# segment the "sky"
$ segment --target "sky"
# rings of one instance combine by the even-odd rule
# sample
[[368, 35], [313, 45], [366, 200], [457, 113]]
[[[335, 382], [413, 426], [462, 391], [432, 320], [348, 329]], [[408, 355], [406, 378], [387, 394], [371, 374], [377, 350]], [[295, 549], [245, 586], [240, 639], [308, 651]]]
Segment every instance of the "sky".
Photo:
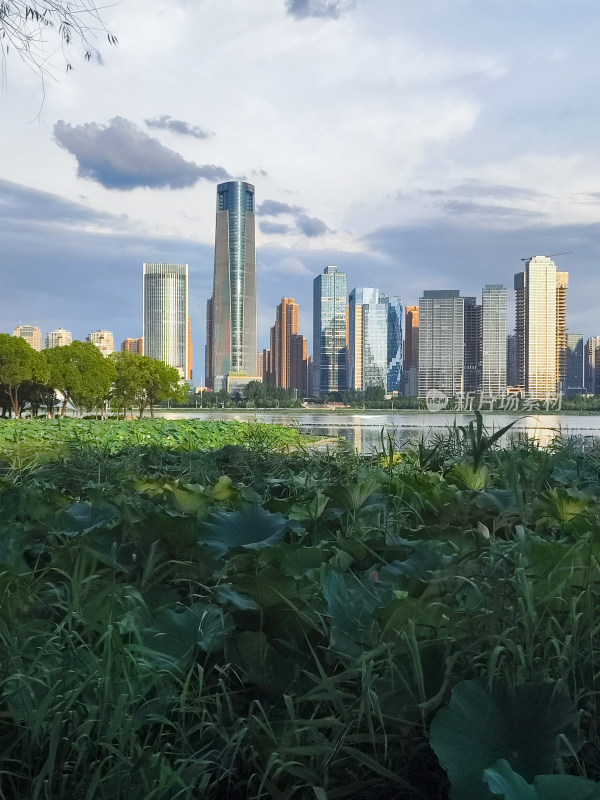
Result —
[[142, 262], [189, 263], [196, 383], [204, 374], [205, 306], [212, 289], [216, 185], [226, 179], [244, 179], [256, 186], [259, 347], [266, 347], [280, 297], [294, 297], [300, 305], [300, 331], [312, 340], [312, 279], [330, 263], [348, 274], [348, 288], [371, 286], [416, 305], [424, 289], [460, 288], [462, 294], [480, 296], [484, 283], [505, 284], [512, 299], [513, 274], [522, 269], [522, 257], [553, 253], [559, 269], [569, 271], [568, 329], [586, 337], [600, 334], [600, 104], [599, 2], [593, 0], [280, 0], [123, 0], [102, 8], [100, 17], [119, 43], [111, 46], [104, 31], [90, 32], [93, 58], [88, 62], [78, 41], [63, 49], [51, 31], [44, 32], [44, 78], [11, 49], [3, 60], [0, 100], [0, 331], [11, 332], [17, 324], [38, 324], [44, 333], [65, 326], [78, 339], [99, 328], [113, 330], [116, 341], [142, 335]]

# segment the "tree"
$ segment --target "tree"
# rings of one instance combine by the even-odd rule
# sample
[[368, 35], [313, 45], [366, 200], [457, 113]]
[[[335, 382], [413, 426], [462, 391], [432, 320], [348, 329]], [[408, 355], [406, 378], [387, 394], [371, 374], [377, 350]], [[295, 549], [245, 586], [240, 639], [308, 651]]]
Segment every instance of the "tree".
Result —
[[50, 371], [50, 385], [63, 394], [63, 402], [60, 416], [64, 416], [69, 402], [76, 406], [90, 408], [100, 405], [108, 398], [115, 376], [115, 368], [112, 361], [104, 357], [97, 347], [89, 342], [74, 341], [68, 346], [53, 348], [43, 352]]
[[[56, 48], [52, 41], [53, 37], [64, 50], [74, 42], [79, 42], [83, 49], [83, 57], [88, 61], [99, 53], [90, 41], [100, 32], [107, 36], [108, 42], [113, 45], [117, 43], [117, 38], [105, 26], [94, 0], [0, 0], [0, 53], [3, 63], [11, 51], [20, 56], [24, 62], [43, 75], [46, 73], [46, 62], [50, 53]], [[66, 59], [67, 70], [72, 68], [70, 62]]]
[[185, 402], [188, 394], [187, 384], [181, 384], [178, 371], [158, 360], [149, 357], [127, 352], [114, 353], [110, 358], [116, 370], [116, 374], [113, 390], [113, 399], [119, 407], [124, 409], [134, 406], [138, 407], [140, 419], [146, 408], [150, 408], [151, 416], [154, 417], [154, 407], [159, 403], [171, 398], [178, 402]]
[[48, 377], [48, 371], [41, 354], [34, 350], [25, 339], [2, 333], [0, 337], [0, 382], [9, 398], [12, 410], [16, 416], [20, 416], [22, 404], [20, 393], [22, 387], [29, 382], [45, 383]]

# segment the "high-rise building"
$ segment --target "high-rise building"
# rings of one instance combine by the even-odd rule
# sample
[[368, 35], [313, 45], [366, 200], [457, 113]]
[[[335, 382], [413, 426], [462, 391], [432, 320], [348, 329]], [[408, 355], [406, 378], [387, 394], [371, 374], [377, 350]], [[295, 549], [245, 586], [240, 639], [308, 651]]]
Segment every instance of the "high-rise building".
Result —
[[456, 397], [464, 392], [464, 301], [458, 290], [432, 290], [425, 292], [419, 302], [419, 396], [425, 397], [429, 390], [437, 389], [450, 397]]
[[45, 348], [48, 349], [70, 345], [73, 341], [71, 332], [63, 328], [59, 328], [47, 334], [45, 342]]
[[566, 378], [566, 302], [568, 283], [568, 272], [557, 272], [555, 263], [549, 256], [539, 255], [525, 260], [525, 271], [515, 274], [516, 310], [517, 362], [520, 380], [519, 384], [532, 398], [543, 399], [560, 389]]
[[482, 306], [477, 303], [476, 297], [466, 296], [464, 302], [464, 391], [474, 392], [479, 389], [481, 382], [482, 354]]
[[597, 377], [595, 368], [596, 358], [596, 351], [600, 346], [600, 336], [594, 336], [587, 339], [585, 347], [585, 385], [588, 393], [595, 394], [600, 392], [600, 382]]
[[290, 388], [296, 389], [299, 397], [305, 397], [308, 393], [308, 360], [307, 341], [304, 335], [298, 334], [293, 334], [290, 338], [290, 360], [289, 358]]
[[24, 325], [20, 325], [13, 331], [13, 336], [23, 338], [27, 341], [34, 350], [41, 351], [42, 347], [42, 336], [40, 328], [36, 326]]
[[215, 391], [226, 388], [230, 377], [238, 388], [245, 380], [257, 380], [257, 306], [255, 228], [255, 189], [251, 184], [239, 181], [230, 181], [217, 186], [215, 253], [213, 293], [211, 300], [210, 371], [212, 385]]
[[143, 263], [143, 335], [145, 355], [161, 361], [178, 370], [181, 379], [186, 378], [188, 366], [188, 265], [161, 263]]
[[214, 363], [213, 356], [213, 345], [212, 341], [213, 333], [213, 301], [211, 296], [207, 301], [206, 312], [206, 333], [205, 356], [205, 386], [213, 390], [214, 385], [213, 374]]
[[191, 320], [188, 315], [187, 322], [187, 355], [186, 376], [186, 380], [191, 381], [193, 374], [193, 342], [192, 335]]
[[349, 332], [347, 384], [350, 389], [363, 390], [369, 387], [383, 387], [387, 392], [388, 350], [388, 305], [376, 288], [355, 288], [350, 292], [348, 308]]
[[114, 352], [114, 337], [112, 332], [107, 330], [98, 330], [88, 334], [86, 340], [96, 346], [104, 356], [107, 356]]
[[383, 296], [382, 300], [387, 306], [387, 392], [401, 392], [403, 384], [403, 306], [401, 298], [396, 296]]
[[337, 266], [327, 266], [322, 273], [315, 278], [313, 284], [313, 391], [316, 396], [322, 396], [332, 392], [346, 390], [347, 324], [347, 277], [345, 273], [339, 272]]
[[419, 306], [406, 306], [405, 315], [404, 352], [403, 375], [403, 391], [406, 396], [418, 396], [419, 345]]
[[486, 394], [496, 397], [506, 393], [507, 383], [507, 291], [504, 286], [488, 284], [483, 288], [481, 310], [481, 379], [479, 388]]
[[290, 388], [290, 344], [292, 336], [299, 334], [299, 307], [293, 298], [283, 297], [277, 308], [275, 324], [272, 333], [272, 350], [274, 362], [275, 382], [276, 387]]
[[585, 393], [584, 349], [583, 338], [583, 334], [573, 333], [568, 333], [566, 336], [566, 376], [563, 388], [564, 393], [568, 396]]
[[143, 338], [139, 337], [135, 338], [129, 337], [122, 341], [121, 346], [121, 351], [127, 351], [131, 352], [135, 354], [144, 355], [143, 342]]
[[507, 385], [513, 389], [519, 385], [519, 374], [517, 364], [517, 334], [508, 334], [506, 342], [507, 363], [506, 367], [507, 373]]

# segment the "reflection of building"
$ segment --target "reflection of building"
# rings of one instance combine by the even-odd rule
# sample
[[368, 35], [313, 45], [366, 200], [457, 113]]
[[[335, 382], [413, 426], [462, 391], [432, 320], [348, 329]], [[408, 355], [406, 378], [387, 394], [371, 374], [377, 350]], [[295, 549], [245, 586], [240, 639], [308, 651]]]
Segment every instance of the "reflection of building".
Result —
[[72, 335], [70, 331], [61, 328], [50, 332], [46, 335], [45, 348], [49, 349], [57, 347], [67, 346], [72, 343]]
[[349, 319], [348, 374], [347, 373], [348, 389], [363, 390], [371, 386], [387, 389], [388, 353], [388, 305], [376, 288], [355, 288], [350, 292], [348, 309]]
[[481, 321], [481, 378], [480, 387], [481, 391], [497, 397], [505, 393], [507, 386], [507, 291], [502, 285], [486, 285], [482, 290]]
[[565, 382], [563, 386], [564, 393], [568, 396], [585, 393], [584, 351], [583, 338], [583, 334], [566, 334], [566, 371]]
[[481, 379], [482, 311], [481, 305], [477, 304], [476, 297], [464, 297], [464, 390], [473, 392], [479, 389]]
[[36, 326], [20, 325], [13, 331], [13, 336], [23, 338], [27, 341], [34, 350], [41, 351], [42, 347], [42, 336], [40, 328]]
[[419, 344], [419, 306], [407, 306], [405, 312], [404, 366], [403, 373], [404, 394], [407, 396], [418, 396]]
[[437, 389], [452, 398], [462, 394], [464, 387], [464, 301], [458, 290], [434, 290], [425, 292], [419, 303], [419, 396], [424, 397], [430, 389]]
[[588, 393], [594, 394], [600, 391], [600, 381], [597, 379], [595, 366], [596, 360], [596, 351], [600, 346], [600, 336], [595, 336], [587, 339], [585, 347], [585, 385]]
[[396, 296], [384, 296], [383, 301], [387, 306], [387, 392], [401, 392], [403, 384], [403, 309], [402, 300]]
[[168, 365], [177, 369], [181, 378], [185, 378], [188, 370], [188, 265], [182, 265], [162, 263], [143, 263], [143, 335], [145, 355], [163, 362]]
[[133, 338], [125, 338], [121, 344], [121, 351], [128, 351], [136, 354], [143, 355], [143, 337]]
[[113, 332], [106, 330], [98, 330], [88, 334], [87, 341], [90, 342], [96, 346], [104, 356], [107, 356], [114, 352], [114, 341]]
[[541, 399], [556, 392], [561, 380], [561, 373], [566, 373], [566, 358], [563, 351], [566, 346], [566, 291], [568, 284], [568, 273], [557, 272], [555, 263], [550, 256], [533, 256], [526, 260], [524, 272], [515, 275], [517, 356], [518, 371], [526, 392], [535, 398]]
[[328, 266], [313, 281], [313, 392], [315, 396], [322, 396], [334, 391], [342, 391], [346, 389], [347, 322], [347, 277], [345, 273], [339, 272], [337, 266]]
[[237, 387], [257, 378], [257, 300], [255, 234], [255, 197], [254, 188], [251, 184], [239, 181], [230, 181], [217, 186], [217, 201], [213, 292], [208, 315], [212, 322], [208, 338], [207, 357], [211, 359], [207, 367], [207, 380], [215, 391], [227, 387], [228, 377], [232, 379], [231, 384]]

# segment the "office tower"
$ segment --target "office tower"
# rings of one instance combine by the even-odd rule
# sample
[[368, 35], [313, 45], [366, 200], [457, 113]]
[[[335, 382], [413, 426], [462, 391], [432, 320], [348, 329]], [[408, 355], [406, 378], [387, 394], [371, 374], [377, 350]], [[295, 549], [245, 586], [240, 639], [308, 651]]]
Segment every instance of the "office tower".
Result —
[[34, 350], [41, 351], [42, 347], [42, 336], [40, 328], [36, 326], [24, 325], [20, 325], [13, 331], [13, 336], [23, 338], [27, 341]]
[[383, 296], [382, 299], [387, 308], [387, 392], [401, 392], [403, 384], [403, 307], [401, 298], [396, 296]]
[[526, 287], [526, 272], [521, 272], [514, 275], [514, 287], [516, 295], [515, 302], [515, 312], [516, 316], [515, 329], [515, 378], [513, 386], [524, 391], [525, 387], [526, 342], [526, 302], [527, 298]]
[[387, 392], [388, 348], [388, 305], [376, 288], [355, 288], [350, 292], [348, 308], [349, 332], [347, 383], [350, 389], [363, 390], [369, 387], [383, 387]]
[[595, 356], [596, 350], [600, 345], [600, 336], [595, 336], [587, 339], [585, 347], [585, 384], [587, 392], [593, 394], [600, 391], [600, 381], [597, 381], [595, 367]]
[[213, 346], [212, 342], [213, 332], [213, 315], [212, 311], [213, 307], [212, 297], [207, 300], [206, 315], [206, 333], [205, 356], [205, 384], [207, 388], [214, 389], [213, 373], [212, 371], [214, 366], [213, 361]]
[[464, 391], [464, 301], [458, 290], [434, 290], [424, 292], [419, 302], [419, 396], [425, 397], [428, 391], [433, 389], [441, 391], [449, 397], [456, 397]]
[[316, 396], [321, 396], [346, 389], [347, 323], [347, 277], [345, 273], [339, 272], [337, 266], [327, 266], [322, 273], [315, 278], [313, 284], [313, 391]]
[[141, 337], [133, 338], [129, 337], [122, 341], [121, 346], [121, 351], [127, 351], [131, 352], [135, 354], [144, 355], [143, 344], [143, 338]]
[[45, 342], [45, 348], [48, 349], [70, 345], [73, 341], [71, 332], [62, 328], [59, 328], [47, 334]]
[[85, 340], [95, 345], [105, 357], [114, 352], [114, 337], [112, 332], [107, 330], [98, 330], [88, 334]]
[[482, 307], [477, 302], [475, 297], [464, 297], [464, 390], [474, 392], [478, 390], [481, 382], [482, 342]]
[[403, 376], [404, 394], [407, 396], [418, 396], [419, 345], [419, 306], [407, 306], [405, 312], [405, 328]]
[[565, 381], [563, 388], [564, 393], [568, 396], [585, 393], [584, 350], [583, 335], [576, 333], [566, 334], [566, 372]]
[[218, 185], [217, 191], [216, 229], [213, 294], [211, 300], [212, 327], [210, 336], [211, 350], [211, 380], [215, 391], [228, 387], [230, 380], [237, 387], [243, 387], [244, 381], [256, 380], [257, 328], [257, 301], [255, 235], [255, 198], [254, 187], [247, 182], [231, 181]]
[[293, 334], [290, 338], [289, 379], [289, 388], [296, 389], [299, 397], [305, 397], [308, 393], [308, 362], [307, 341], [304, 335], [298, 334]]
[[507, 384], [507, 292], [506, 288], [500, 285], [488, 285], [483, 288], [481, 310], [481, 373], [480, 390], [488, 395], [498, 397], [506, 392]]
[[506, 344], [507, 362], [506, 366], [507, 374], [507, 385], [512, 388], [515, 388], [518, 384], [517, 353], [517, 338], [516, 334], [508, 334], [506, 340]]
[[271, 332], [271, 350], [273, 361], [275, 386], [285, 388], [290, 388], [290, 348], [291, 336], [299, 334], [299, 307], [293, 298], [283, 297], [281, 303], [277, 306], [275, 324]]
[[556, 331], [557, 343], [557, 377], [559, 389], [566, 386], [567, 356], [567, 292], [569, 281], [569, 272], [556, 271], [556, 323], [557, 327]]
[[187, 373], [188, 359], [188, 333], [187, 329], [188, 311], [188, 265], [160, 263], [143, 263], [143, 335], [145, 355], [161, 361], [178, 370], [180, 378], [184, 379]]
[[186, 378], [188, 381], [192, 381], [193, 371], [193, 344], [191, 324], [191, 320], [188, 315], [187, 322], [187, 361]]

